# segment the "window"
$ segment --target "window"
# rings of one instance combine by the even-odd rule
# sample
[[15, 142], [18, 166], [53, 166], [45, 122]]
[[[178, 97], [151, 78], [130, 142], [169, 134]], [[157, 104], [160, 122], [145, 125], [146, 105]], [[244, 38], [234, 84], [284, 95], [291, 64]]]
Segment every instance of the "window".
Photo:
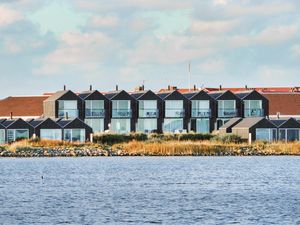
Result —
[[11, 142], [16, 141], [22, 139], [28, 139], [29, 137], [29, 131], [26, 129], [9, 129], [7, 132], [8, 143], [9, 142]]
[[279, 129], [279, 140], [288, 142], [291, 141], [298, 141], [299, 139], [299, 129]]
[[62, 140], [62, 133], [61, 129], [41, 129], [40, 132], [40, 137], [41, 139], [54, 140]]
[[167, 132], [172, 133], [173, 133], [177, 131], [182, 131], [183, 129], [183, 119], [164, 119], [163, 131], [169, 133]]
[[131, 129], [130, 131], [131, 124], [130, 123], [130, 119], [112, 119], [111, 122], [111, 128], [110, 128], [113, 132], [120, 133], [130, 133]]
[[59, 103], [59, 109], [58, 113], [59, 117], [64, 117], [69, 116], [67, 117], [74, 118], [78, 116], [78, 114], [77, 101], [75, 100], [60, 100]]
[[183, 100], [166, 100], [165, 103], [165, 117], [184, 117]]
[[64, 132], [64, 139], [65, 141], [76, 142], [85, 142], [85, 129], [65, 129]]
[[221, 117], [235, 117], [236, 115], [236, 101], [234, 100], [218, 100], [218, 116]]
[[0, 144], [4, 144], [5, 142], [5, 131], [6, 130], [2, 129], [0, 131]]
[[149, 133], [157, 130], [157, 119], [138, 119], [137, 128], [137, 130], [138, 132]]
[[85, 113], [86, 117], [103, 117], [105, 116], [104, 111], [104, 100], [86, 100], [85, 103]]
[[256, 130], [256, 140], [268, 141], [269, 142], [276, 140], [277, 133], [276, 129], [263, 128], [259, 128], [257, 129]]
[[85, 119], [85, 123], [90, 126], [93, 130], [94, 133], [101, 132], [105, 131], [104, 130], [104, 119]]
[[245, 117], [258, 117], [263, 116], [262, 103], [262, 101], [260, 100], [245, 100], [244, 103], [244, 111]]
[[210, 128], [209, 119], [197, 119], [196, 122], [196, 132], [199, 133], [210, 133]]
[[140, 100], [139, 103], [139, 117], [157, 117], [158, 112], [157, 105], [157, 101], [155, 100]]
[[117, 117], [131, 117], [131, 109], [130, 100], [113, 100], [112, 103], [112, 116], [116, 118]]
[[210, 115], [210, 107], [209, 100], [192, 100], [192, 117], [209, 117]]

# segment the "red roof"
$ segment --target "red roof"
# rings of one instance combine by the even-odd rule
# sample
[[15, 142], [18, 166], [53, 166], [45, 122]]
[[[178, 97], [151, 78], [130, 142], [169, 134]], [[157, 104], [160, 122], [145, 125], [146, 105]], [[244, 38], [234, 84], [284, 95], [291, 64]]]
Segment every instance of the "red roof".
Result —
[[16, 97], [12, 96], [14, 97], [8, 97], [2, 100], [0, 100], [0, 117], [9, 117], [12, 112], [13, 116], [14, 117], [38, 117], [42, 115], [43, 115], [43, 101], [49, 97], [50, 96], [24, 96]]
[[277, 113], [280, 113], [280, 115], [287, 115], [291, 116], [300, 115], [300, 93], [263, 93], [264, 96], [268, 99], [269, 99], [269, 115], [277, 115]]

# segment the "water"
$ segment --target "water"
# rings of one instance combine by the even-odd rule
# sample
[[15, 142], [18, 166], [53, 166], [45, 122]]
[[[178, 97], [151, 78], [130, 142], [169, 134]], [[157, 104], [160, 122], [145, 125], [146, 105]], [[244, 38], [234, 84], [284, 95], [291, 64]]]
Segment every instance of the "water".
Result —
[[300, 224], [300, 157], [171, 157], [165, 158], [155, 157], [149, 158], [138, 157], [134, 158], [56, 158], [0, 159], [0, 224], [143, 224]]

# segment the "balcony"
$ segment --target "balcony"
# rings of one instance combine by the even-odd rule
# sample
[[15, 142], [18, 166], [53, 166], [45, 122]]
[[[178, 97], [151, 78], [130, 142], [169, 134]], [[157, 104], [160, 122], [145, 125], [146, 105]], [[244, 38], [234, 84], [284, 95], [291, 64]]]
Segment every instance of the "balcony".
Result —
[[79, 113], [78, 109], [59, 109], [58, 112], [58, 117], [61, 118], [74, 118], [78, 117], [79, 114], [78, 111]]
[[157, 118], [159, 114], [159, 110], [157, 109], [139, 109], [139, 117], [142, 118]]
[[112, 112], [112, 117], [115, 118], [131, 118], [132, 116], [132, 110], [130, 109], [113, 109]]
[[220, 108], [222, 109], [218, 109], [218, 117], [229, 118], [238, 116], [237, 115], [237, 109], [229, 109], [231, 108], [224, 109]]
[[103, 109], [85, 109], [85, 117], [90, 118], [104, 118], [105, 116], [105, 110]]
[[244, 117], [263, 117], [264, 115], [264, 110], [260, 108], [245, 108], [244, 111]]
[[166, 109], [165, 112], [165, 117], [170, 118], [183, 118], [185, 115], [185, 110], [183, 109]]
[[195, 118], [207, 118], [211, 117], [211, 109], [192, 109], [192, 117]]

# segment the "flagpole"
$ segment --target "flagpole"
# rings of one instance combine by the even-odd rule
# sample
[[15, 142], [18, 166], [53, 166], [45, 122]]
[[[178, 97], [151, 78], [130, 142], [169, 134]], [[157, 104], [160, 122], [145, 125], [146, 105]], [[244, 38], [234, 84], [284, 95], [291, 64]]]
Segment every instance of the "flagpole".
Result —
[[189, 87], [189, 93], [191, 90], [191, 60], [189, 63], [189, 85], [188, 83]]

